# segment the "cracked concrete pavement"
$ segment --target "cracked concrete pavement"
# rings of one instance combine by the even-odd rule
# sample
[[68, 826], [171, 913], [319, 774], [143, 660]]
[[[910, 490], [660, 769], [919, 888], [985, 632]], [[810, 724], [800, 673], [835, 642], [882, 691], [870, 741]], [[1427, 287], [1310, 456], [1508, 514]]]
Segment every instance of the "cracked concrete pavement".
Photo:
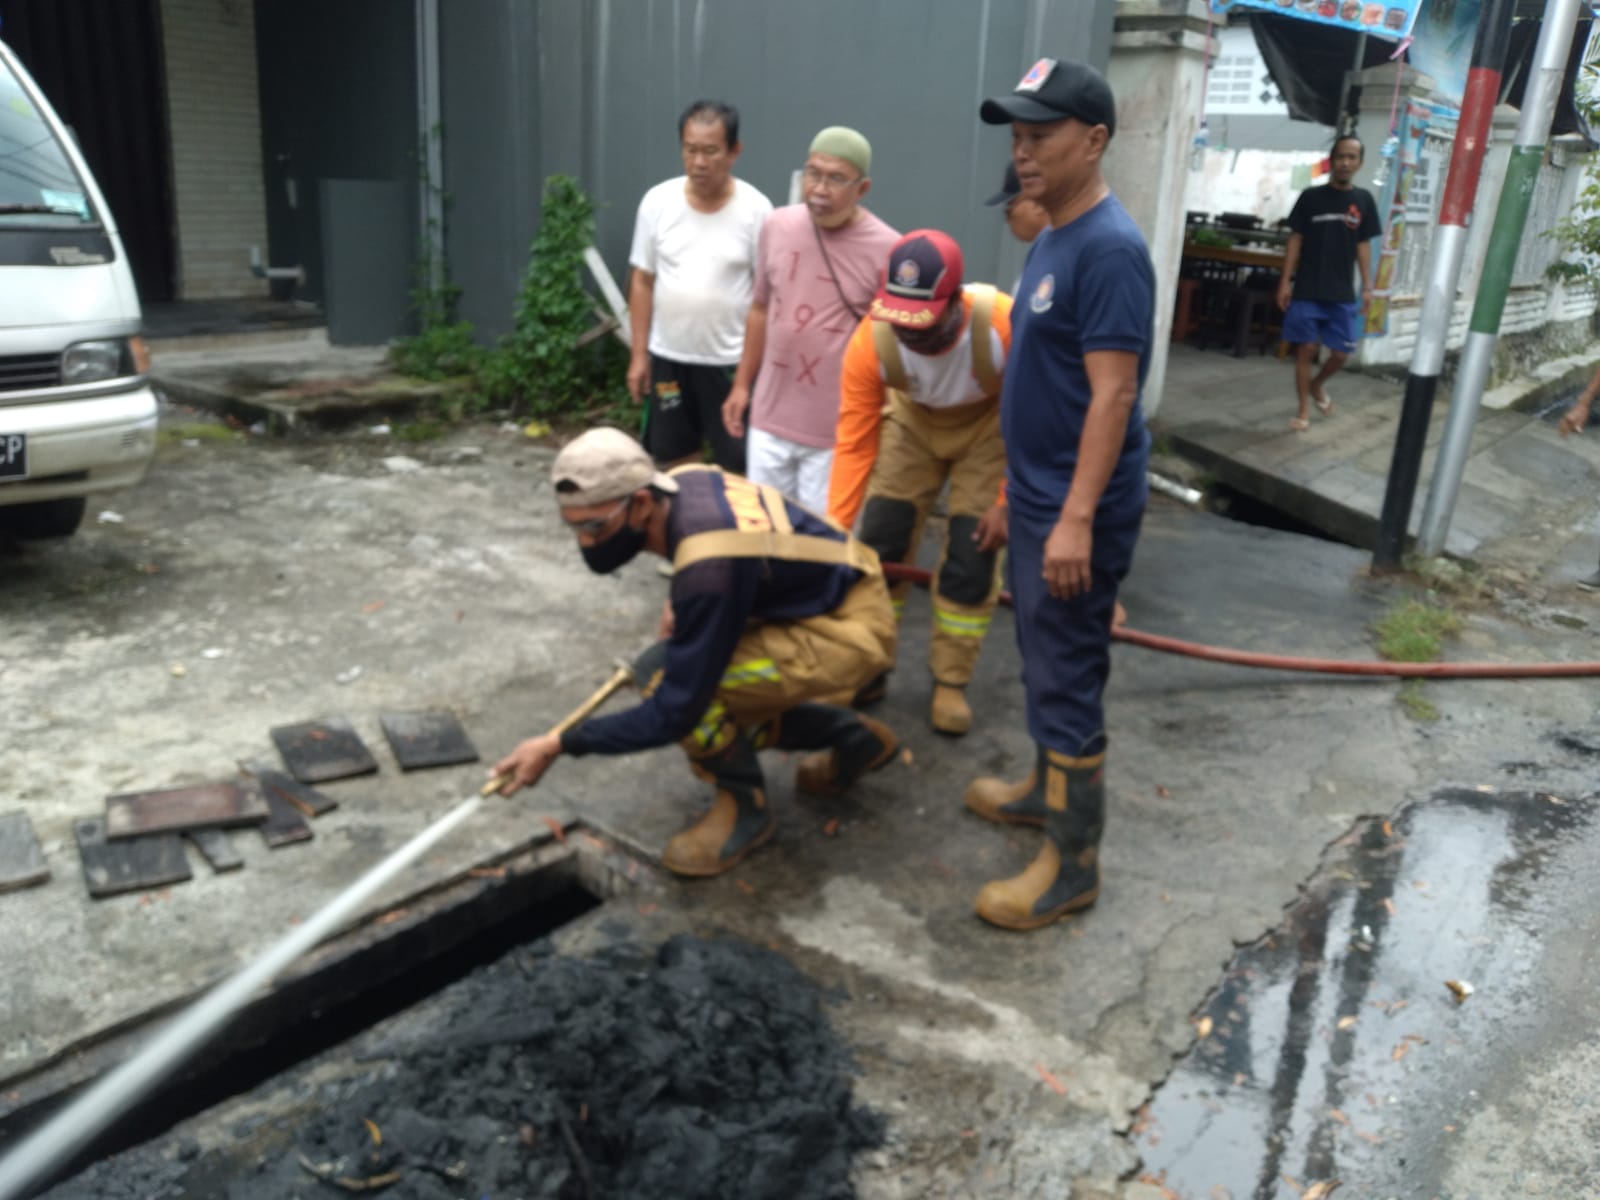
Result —
[[[6, 642], [0, 664], [0, 806], [30, 813], [56, 877], [46, 886], [0, 897], [0, 958], [18, 966], [0, 978], [0, 1098], [14, 1082], [220, 977], [477, 785], [481, 766], [399, 776], [376, 727], [380, 710], [450, 706], [488, 759], [561, 716], [652, 635], [665, 584], [646, 562], [603, 580], [590, 576], [561, 528], [545, 482], [550, 449], [488, 424], [410, 447], [360, 433], [290, 438], [169, 439], [143, 486], [97, 504], [77, 539], [7, 550], [0, 576]], [[687, 884], [640, 869], [648, 895], [615, 899], [560, 935], [574, 953], [597, 937], [722, 931], [778, 948], [839, 997], [833, 1017], [861, 1063], [860, 1098], [890, 1117], [890, 1141], [857, 1166], [863, 1197], [1088, 1197], [1151, 1195], [1126, 1132], [1136, 1110], [1195, 1038], [1192, 1019], [1236, 948], [1275, 925], [1335, 841], [1363, 815], [1386, 815], [1443, 783], [1502, 783], [1510, 761], [1549, 761], [1552, 730], [1596, 730], [1592, 686], [1580, 681], [1426, 684], [1442, 719], [1419, 725], [1396, 705], [1397, 683], [1253, 671], [1118, 647], [1108, 702], [1110, 807], [1102, 898], [1092, 913], [1026, 937], [989, 930], [970, 911], [980, 884], [1028, 861], [1034, 833], [988, 827], [960, 807], [963, 784], [979, 772], [1024, 772], [1030, 759], [1009, 614], [998, 616], [972, 689], [977, 727], [960, 741], [927, 730], [926, 596], [912, 597], [886, 717], [912, 754], [833, 803], [795, 795], [784, 756], [765, 757], [780, 827], [774, 844], [722, 879]], [[384, 766], [379, 776], [326, 785], [342, 803], [307, 845], [271, 852], [236, 835], [248, 866], [153, 894], [92, 903], [82, 888], [69, 825], [115, 791], [227, 777], [239, 760], [271, 760], [270, 726], [329, 715], [349, 716]], [[1364, 577], [1365, 555], [1343, 546], [1227, 522], [1154, 498], [1125, 600], [1133, 627], [1225, 645], [1327, 657], [1372, 658], [1370, 626], [1398, 592]], [[374, 912], [550, 836], [540, 816], [578, 822], [649, 861], [705, 799], [674, 748], [625, 759], [559, 762], [537, 792], [474, 819], [374, 904]], [[1591, 658], [1587, 631], [1530, 628], [1478, 607], [1453, 655], [1480, 658]]]

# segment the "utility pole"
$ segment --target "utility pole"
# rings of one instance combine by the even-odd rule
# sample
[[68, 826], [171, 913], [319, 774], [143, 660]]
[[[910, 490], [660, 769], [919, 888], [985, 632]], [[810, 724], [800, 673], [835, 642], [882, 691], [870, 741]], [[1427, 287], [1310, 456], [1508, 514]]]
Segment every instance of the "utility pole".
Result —
[[1418, 480], [1432, 405], [1442, 367], [1466, 237], [1466, 223], [1473, 206], [1499, 90], [1515, 0], [1482, 0], [1462, 105], [1445, 186], [1440, 221], [1430, 245], [1419, 324], [1407, 380], [1372, 564], [1375, 572], [1398, 568]]
[[1418, 547], [1422, 554], [1433, 557], [1443, 551], [1466, 465], [1472, 433], [1491, 366], [1512, 275], [1566, 67], [1580, 0], [1549, 0], [1534, 55], [1534, 72], [1527, 86], [1507, 172], [1490, 237], [1484, 271], [1475, 302], [1468, 337], [1461, 354], [1446, 425], [1420, 527]]

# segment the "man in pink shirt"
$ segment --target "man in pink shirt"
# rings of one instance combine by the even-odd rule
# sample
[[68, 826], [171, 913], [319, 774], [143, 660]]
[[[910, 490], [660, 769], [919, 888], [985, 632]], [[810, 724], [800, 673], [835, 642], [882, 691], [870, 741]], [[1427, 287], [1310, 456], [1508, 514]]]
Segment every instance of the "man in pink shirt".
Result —
[[740, 437], [748, 425], [747, 474], [754, 482], [773, 486], [817, 514], [827, 513], [829, 479], [840, 396], [840, 372], [844, 348], [876, 292], [883, 264], [900, 234], [860, 205], [870, 188], [871, 148], [866, 138], [853, 129], [836, 126], [824, 129], [813, 140], [802, 177], [804, 203], [775, 209], [763, 225], [757, 259], [753, 301], [747, 314], [743, 351], [722, 415], [730, 435]]

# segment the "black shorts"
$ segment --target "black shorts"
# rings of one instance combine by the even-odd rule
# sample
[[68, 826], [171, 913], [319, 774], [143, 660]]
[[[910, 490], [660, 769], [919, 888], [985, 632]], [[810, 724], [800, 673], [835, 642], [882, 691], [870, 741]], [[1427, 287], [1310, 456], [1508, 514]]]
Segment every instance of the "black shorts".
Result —
[[650, 396], [644, 444], [656, 462], [665, 464], [700, 455], [704, 444], [710, 442], [715, 462], [724, 469], [742, 475], [745, 469], [745, 439], [731, 437], [722, 421], [722, 407], [731, 389], [734, 367], [682, 363], [652, 355]]

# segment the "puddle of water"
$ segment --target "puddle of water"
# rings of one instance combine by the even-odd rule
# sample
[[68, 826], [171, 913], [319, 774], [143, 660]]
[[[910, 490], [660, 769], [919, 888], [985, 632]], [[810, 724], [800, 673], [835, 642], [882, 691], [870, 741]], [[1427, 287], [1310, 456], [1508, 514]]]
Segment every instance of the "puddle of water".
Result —
[[[1376, 1198], [1433, 1196], [1456, 1137], [1493, 1087], [1494, 1052], [1514, 1054], [1519, 1031], [1531, 1038], [1552, 1018], [1541, 1007], [1543, 927], [1563, 915], [1552, 895], [1562, 853], [1589, 829], [1589, 806], [1532, 792], [1492, 793], [1446, 790], [1388, 822], [1366, 822], [1337, 844], [1329, 863], [1273, 933], [1236, 955], [1197, 1020], [1211, 1026], [1136, 1119], [1133, 1136], [1147, 1178], [1157, 1179], [1179, 1200], [1280, 1200], [1322, 1181], [1341, 1180], [1344, 1194]], [[1459, 1004], [1444, 983], [1467, 980], [1476, 990]]]

